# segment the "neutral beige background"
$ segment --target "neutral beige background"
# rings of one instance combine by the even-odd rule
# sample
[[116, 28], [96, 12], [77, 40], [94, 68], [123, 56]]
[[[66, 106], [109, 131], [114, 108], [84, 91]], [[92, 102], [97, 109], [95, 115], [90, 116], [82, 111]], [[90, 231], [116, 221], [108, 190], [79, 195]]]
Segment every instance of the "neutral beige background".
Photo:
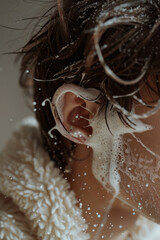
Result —
[[35, 23], [34, 21], [27, 20], [23, 20], [24, 18], [28, 18], [36, 16], [40, 16], [49, 6], [52, 1], [42, 0], [0, 0], [0, 25], [4, 25], [6, 27], [21, 29], [26, 28], [23, 30], [11, 30], [0, 26], [0, 150], [4, 145], [16, 123], [26, 116], [33, 114], [31, 110], [26, 106], [25, 99], [20, 88], [18, 84], [19, 70], [19, 65], [14, 62], [15, 56], [12, 54], [4, 54], [4, 53], [16, 51], [18, 49], [30, 38], [32, 28]]

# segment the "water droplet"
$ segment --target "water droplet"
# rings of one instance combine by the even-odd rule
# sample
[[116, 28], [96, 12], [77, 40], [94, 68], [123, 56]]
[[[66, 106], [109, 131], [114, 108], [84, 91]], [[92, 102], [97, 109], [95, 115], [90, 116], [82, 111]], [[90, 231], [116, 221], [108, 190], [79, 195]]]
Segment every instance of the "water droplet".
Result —
[[10, 175], [7, 177], [11, 180], [13, 180], [13, 177]]
[[83, 204], [81, 203], [79, 203], [79, 208], [82, 208], [83, 206]]

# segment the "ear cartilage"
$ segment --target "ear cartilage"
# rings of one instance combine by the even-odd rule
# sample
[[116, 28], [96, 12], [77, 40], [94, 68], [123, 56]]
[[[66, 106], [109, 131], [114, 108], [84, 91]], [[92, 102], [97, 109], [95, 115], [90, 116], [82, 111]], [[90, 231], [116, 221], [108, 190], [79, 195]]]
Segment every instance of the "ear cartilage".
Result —
[[82, 106], [80, 107], [87, 111], [93, 116], [94, 116], [94, 113], [89, 110], [88, 108]]

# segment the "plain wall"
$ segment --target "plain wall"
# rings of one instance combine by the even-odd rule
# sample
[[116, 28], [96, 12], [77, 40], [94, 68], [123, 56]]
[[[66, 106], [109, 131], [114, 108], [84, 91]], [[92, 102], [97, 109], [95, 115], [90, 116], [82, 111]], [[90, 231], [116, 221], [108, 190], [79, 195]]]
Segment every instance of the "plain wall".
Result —
[[[19, 77], [19, 64], [15, 63], [15, 54], [10, 54], [8, 53], [16, 51], [24, 45], [30, 38], [33, 26], [35, 25], [35, 21], [27, 20], [26, 18], [41, 16], [44, 11], [49, 8], [49, 4], [54, 1], [30, 0], [0, 0], [0, 26], [0, 35], [0, 148], [1, 150], [6, 141], [9, 137], [15, 125], [22, 119], [26, 116], [35, 114], [27, 107], [25, 102], [25, 98], [22, 90], [20, 89], [18, 81]], [[13, 28], [15, 29], [9, 29], [6, 27]], [[22, 29], [24, 30], [17, 30]]]

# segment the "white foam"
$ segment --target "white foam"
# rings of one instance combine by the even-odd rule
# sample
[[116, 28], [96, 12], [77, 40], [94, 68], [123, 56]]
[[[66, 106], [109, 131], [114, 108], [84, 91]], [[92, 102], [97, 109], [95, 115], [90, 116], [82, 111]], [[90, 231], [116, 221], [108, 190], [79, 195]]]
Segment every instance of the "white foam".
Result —
[[109, 128], [107, 126], [105, 118], [105, 108], [99, 113], [97, 115], [92, 121], [90, 125], [93, 129], [93, 134], [86, 142], [93, 150], [93, 160], [92, 169], [93, 173], [96, 178], [105, 188], [109, 184], [118, 195], [119, 191], [119, 187], [120, 177], [118, 171], [117, 163], [119, 159], [119, 156], [121, 156], [123, 151], [123, 142], [122, 135], [127, 133], [140, 132], [146, 131], [151, 129], [150, 126], [143, 123], [139, 120], [135, 120], [130, 117], [129, 120], [132, 122], [130, 123], [131, 127], [125, 126], [120, 119], [116, 110], [110, 106], [108, 106], [107, 115], [107, 120]]
[[[118, 166], [118, 161], [122, 161], [124, 156], [123, 155], [123, 140], [122, 136], [127, 133], [140, 132], [146, 131], [151, 129], [150, 126], [143, 123], [139, 120], [135, 120], [130, 117], [131, 124], [130, 122], [131, 127], [125, 126], [120, 119], [116, 110], [109, 105], [107, 112], [107, 121], [109, 128], [107, 127], [105, 115], [106, 113], [105, 108], [99, 113], [97, 115], [90, 124], [93, 129], [93, 133], [91, 137], [87, 140], [87, 144], [93, 149], [93, 154], [92, 171], [95, 178], [102, 184], [104, 188], [108, 190], [107, 187], [109, 184], [114, 192], [113, 197], [108, 205], [106, 211], [102, 220], [102, 224], [105, 226], [108, 218], [108, 214], [111, 208], [114, 201], [120, 192], [120, 176]], [[95, 236], [95, 240], [99, 239], [102, 229], [103, 228], [99, 228]]]

